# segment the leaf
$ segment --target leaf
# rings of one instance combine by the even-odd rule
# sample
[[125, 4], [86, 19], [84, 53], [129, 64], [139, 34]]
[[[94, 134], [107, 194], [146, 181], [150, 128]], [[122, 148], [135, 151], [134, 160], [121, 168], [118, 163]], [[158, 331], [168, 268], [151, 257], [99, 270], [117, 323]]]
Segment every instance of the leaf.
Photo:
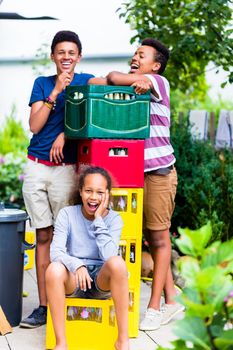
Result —
[[226, 86], [227, 82], [227, 81], [224, 82], [220, 84], [222, 85], [220, 85], [222, 89]]
[[187, 346], [185, 341], [178, 339], [180, 340], [176, 340], [171, 342], [171, 346], [168, 347], [170, 348], [165, 348], [161, 346], [160, 346], [155, 349], [160, 350], [167, 350], [176, 349], [183, 350], [187, 350]]
[[222, 314], [218, 313], [216, 313], [213, 318], [212, 323], [210, 326], [210, 329], [212, 334], [215, 338], [220, 336], [223, 330], [224, 326], [226, 322], [226, 320], [224, 319]]
[[178, 247], [181, 251], [182, 253], [187, 254], [192, 256], [194, 255], [195, 257], [195, 253], [193, 248], [191, 239], [185, 234], [185, 230], [187, 230], [188, 229], [183, 229], [179, 228], [178, 230], [181, 235], [180, 239], [178, 239], [177, 238], [176, 243]]
[[187, 228], [184, 229], [180, 228], [178, 230], [181, 235], [180, 239], [177, 239], [176, 242], [179, 248], [184, 254], [188, 254], [194, 256], [194, 257], [198, 257], [202, 256], [203, 251], [210, 239], [212, 234], [212, 230], [210, 220], [207, 224], [196, 230], [191, 230]]
[[204, 292], [206, 291], [214, 285], [217, 285], [219, 289], [220, 288], [222, 287], [224, 272], [219, 268], [212, 266], [202, 270], [197, 274], [196, 279], [198, 287], [199, 290]]
[[233, 329], [230, 330], [224, 331], [223, 331], [220, 337], [216, 338], [214, 341], [215, 345], [220, 349], [222, 350], [226, 350], [229, 349], [229, 345], [233, 345]]
[[176, 322], [176, 323], [173, 330], [176, 335], [183, 340], [193, 342], [193, 344], [197, 345], [207, 350], [211, 350], [211, 347], [209, 343], [209, 340], [206, 328], [202, 319], [198, 317], [187, 316], [185, 319]]
[[192, 316], [196, 317], [197, 316], [204, 320], [207, 318], [212, 318], [215, 312], [215, 308], [213, 304], [209, 304], [205, 303], [204, 305], [200, 303], [198, 304], [195, 303], [186, 298], [186, 300], [183, 298], [184, 303], [187, 309], [186, 313], [187, 313], [188, 316]]
[[188, 286], [194, 286], [196, 283], [196, 276], [200, 269], [198, 262], [195, 258], [186, 256], [184, 256], [179, 259], [177, 264], [181, 272], [182, 277], [185, 279], [187, 287]]
[[233, 261], [233, 240], [228, 240], [230, 241], [222, 242], [224, 243], [218, 242], [220, 244], [214, 244], [210, 246], [206, 252], [201, 265], [203, 267], [218, 265], [225, 270], [231, 272], [231, 266], [229, 270], [228, 264], [229, 265], [230, 263], [230, 267]]

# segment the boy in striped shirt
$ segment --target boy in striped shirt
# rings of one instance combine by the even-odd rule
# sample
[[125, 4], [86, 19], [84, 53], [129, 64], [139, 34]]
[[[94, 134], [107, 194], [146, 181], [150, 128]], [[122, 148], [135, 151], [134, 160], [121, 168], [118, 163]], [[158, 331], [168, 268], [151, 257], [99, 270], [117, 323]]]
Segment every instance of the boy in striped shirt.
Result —
[[[164, 71], [169, 57], [169, 50], [160, 42], [152, 38], [148, 38], [143, 40], [132, 58], [130, 68], [130, 72], [127, 74], [114, 71], [109, 73], [106, 78], [102, 82], [95, 78], [90, 79], [89, 83], [93, 84], [126, 85], [134, 86], [136, 93], [142, 93], [151, 88], [150, 125], [150, 137], [145, 140], [145, 154], [144, 170], [145, 174], [144, 199], [145, 237], [149, 243], [150, 249], [154, 263], [154, 271], [151, 295], [144, 318], [140, 324], [140, 330], [154, 330], [167, 323], [178, 313], [183, 311], [184, 307], [176, 302], [174, 298], [176, 294], [170, 265], [171, 259], [171, 246], [169, 229], [171, 224], [171, 218], [175, 204], [175, 197], [177, 185], [177, 176], [174, 164], [176, 160], [173, 153], [174, 151], [170, 141], [170, 100], [169, 96], [170, 90], [169, 83], [167, 79], [161, 75]], [[165, 304], [162, 311], [160, 305], [161, 295], [164, 290]]]

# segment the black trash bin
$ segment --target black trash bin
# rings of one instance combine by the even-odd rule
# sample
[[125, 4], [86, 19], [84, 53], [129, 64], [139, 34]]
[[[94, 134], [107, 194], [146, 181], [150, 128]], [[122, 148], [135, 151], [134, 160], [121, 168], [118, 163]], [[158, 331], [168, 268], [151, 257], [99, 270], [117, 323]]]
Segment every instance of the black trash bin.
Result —
[[25, 222], [27, 218], [27, 215], [25, 211], [16, 209], [1, 209], [0, 212], [0, 304], [6, 316], [8, 321], [13, 327], [19, 325], [22, 317], [22, 290], [23, 282], [24, 260], [24, 251], [34, 247], [34, 245], [29, 245], [25, 240]]

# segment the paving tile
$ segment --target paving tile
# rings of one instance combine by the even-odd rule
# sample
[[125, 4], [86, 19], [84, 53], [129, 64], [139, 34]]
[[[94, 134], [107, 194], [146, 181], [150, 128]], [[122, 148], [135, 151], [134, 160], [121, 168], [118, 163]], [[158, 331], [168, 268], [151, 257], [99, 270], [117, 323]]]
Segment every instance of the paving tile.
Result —
[[173, 327], [176, 321], [176, 320], [180, 319], [184, 317], [184, 313], [183, 312], [173, 318], [175, 319], [166, 325], [160, 327], [160, 329], [153, 331], [147, 331], [146, 334], [152, 338], [156, 344], [166, 347], [170, 346], [170, 342], [176, 339], [178, 339], [177, 338], [173, 332]]
[[9, 350], [8, 344], [6, 336], [0, 335], [0, 350]]
[[139, 331], [139, 334], [137, 338], [131, 338], [130, 341], [130, 349], [133, 350], [154, 350], [158, 347], [154, 341], [144, 332]]
[[12, 333], [6, 336], [9, 343], [10, 347], [11, 350], [44, 350], [45, 348], [45, 326], [43, 326], [33, 329], [25, 329], [17, 327], [14, 327]]

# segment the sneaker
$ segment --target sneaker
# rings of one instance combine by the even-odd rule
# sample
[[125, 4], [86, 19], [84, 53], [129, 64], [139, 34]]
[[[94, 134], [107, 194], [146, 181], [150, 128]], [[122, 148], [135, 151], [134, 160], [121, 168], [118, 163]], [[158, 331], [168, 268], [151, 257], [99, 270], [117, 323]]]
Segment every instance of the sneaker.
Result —
[[40, 326], [46, 324], [47, 314], [47, 310], [44, 308], [40, 306], [38, 308], [33, 310], [33, 311], [27, 318], [23, 319], [20, 323], [20, 327], [29, 328], [35, 328]]
[[169, 322], [174, 316], [183, 311], [184, 311], [185, 307], [182, 305], [178, 303], [174, 303], [176, 304], [165, 304], [162, 310], [162, 316], [161, 325], [165, 325], [165, 324], [169, 323]]
[[142, 320], [140, 324], [139, 329], [143, 331], [151, 331], [160, 328], [161, 324], [162, 317], [163, 315], [161, 311], [156, 310], [152, 308], [148, 308], [146, 311], [144, 319]]

